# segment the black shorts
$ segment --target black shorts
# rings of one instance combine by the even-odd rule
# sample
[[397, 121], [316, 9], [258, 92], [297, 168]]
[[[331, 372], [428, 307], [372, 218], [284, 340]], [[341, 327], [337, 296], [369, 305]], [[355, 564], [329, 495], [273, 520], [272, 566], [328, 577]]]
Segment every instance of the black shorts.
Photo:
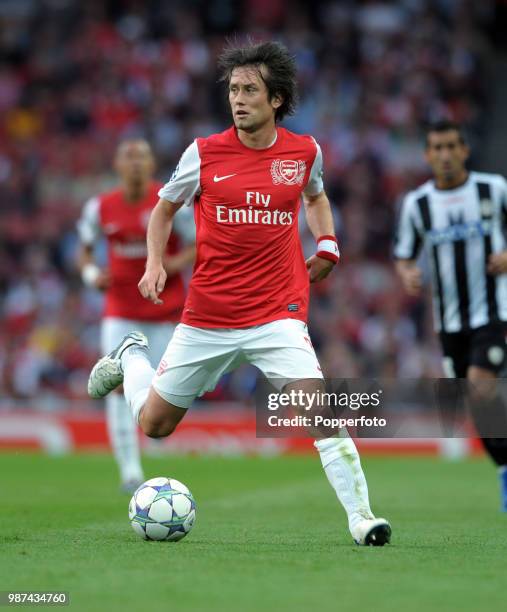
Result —
[[491, 324], [467, 331], [452, 333], [440, 333], [439, 335], [444, 357], [443, 364], [445, 374], [450, 377], [466, 378], [468, 366], [477, 366], [498, 374], [502, 374], [506, 364], [506, 342], [507, 324], [503, 323], [497, 324]]

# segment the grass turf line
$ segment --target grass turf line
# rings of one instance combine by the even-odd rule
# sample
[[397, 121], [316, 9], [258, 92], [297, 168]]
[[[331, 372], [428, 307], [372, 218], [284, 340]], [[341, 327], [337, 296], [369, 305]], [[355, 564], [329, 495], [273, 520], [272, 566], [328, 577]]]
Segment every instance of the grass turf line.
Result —
[[171, 475], [189, 486], [197, 500], [197, 520], [193, 532], [180, 543], [143, 542], [130, 528], [127, 515], [128, 499], [118, 493], [115, 467], [111, 457], [102, 455], [76, 455], [58, 459], [35, 454], [0, 454], [0, 469], [3, 500], [0, 509], [0, 590], [69, 590], [72, 610], [217, 610], [302, 610], [317, 605], [319, 610], [459, 610], [501, 609], [504, 604], [507, 533], [507, 516], [500, 513], [495, 469], [484, 459], [455, 463], [434, 459], [396, 458], [367, 458], [363, 460], [375, 512], [393, 523], [393, 545], [382, 548], [360, 548], [352, 544], [343, 514], [321, 469], [317, 456], [284, 458], [212, 458], [180, 457], [146, 458], [146, 476]]

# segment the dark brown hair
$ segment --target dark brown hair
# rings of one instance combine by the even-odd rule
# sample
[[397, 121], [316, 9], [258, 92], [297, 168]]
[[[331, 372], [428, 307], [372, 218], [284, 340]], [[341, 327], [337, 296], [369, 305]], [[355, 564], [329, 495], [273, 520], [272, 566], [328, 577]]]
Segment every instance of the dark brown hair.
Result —
[[428, 125], [425, 131], [426, 133], [426, 147], [430, 146], [429, 145], [429, 135], [432, 133], [441, 133], [451, 131], [455, 131], [458, 133], [461, 144], [466, 144], [466, 140], [464, 136], [462, 127], [457, 123], [449, 120], [443, 119], [435, 122]]
[[[236, 67], [253, 66], [259, 70], [259, 75], [267, 87], [269, 100], [278, 95], [282, 100], [282, 104], [275, 112], [275, 120], [280, 120], [287, 115], [293, 115], [297, 105], [298, 93], [297, 95], [296, 64], [294, 58], [283, 44], [276, 42], [265, 42], [256, 44], [252, 43], [242, 47], [229, 45], [218, 58], [218, 66], [221, 72], [220, 80], [229, 83], [232, 72]], [[266, 67], [265, 71], [261, 73], [261, 67]]]

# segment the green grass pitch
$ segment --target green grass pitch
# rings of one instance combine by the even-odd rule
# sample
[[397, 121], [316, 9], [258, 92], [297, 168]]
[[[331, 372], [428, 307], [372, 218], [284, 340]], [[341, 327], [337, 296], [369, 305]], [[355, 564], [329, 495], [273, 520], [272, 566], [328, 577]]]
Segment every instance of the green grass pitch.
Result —
[[393, 526], [393, 543], [383, 548], [361, 548], [352, 544], [343, 514], [321, 469], [318, 457], [242, 458], [163, 457], [145, 459], [147, 477], [170, 475], [189, 485], [197, 501], [197, 522], [191, 534], [179, 543], [144, 542], [134, 534], [127, 519], [128, 498], [118, 493], [115, 468], [111, 456], [86, 454], [54, 459], [39, 454], [0, 454], [0, 590], [68, 590], [71, 610], [162, 610], [193, 611], [376, 610], [458, 610], [505, 609], [507, 556], [507, 515], [499, 512], [498, 485], [495, 470], [485, 459], [454, 463], [436, 459], [408, 458], [364, 458], [374, 511], [389, 518]]

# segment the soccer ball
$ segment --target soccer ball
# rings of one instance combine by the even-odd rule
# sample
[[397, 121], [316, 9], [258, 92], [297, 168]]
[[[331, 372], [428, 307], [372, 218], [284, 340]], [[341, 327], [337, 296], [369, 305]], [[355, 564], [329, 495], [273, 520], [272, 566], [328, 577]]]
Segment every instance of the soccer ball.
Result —
[[190, 491], [184, 484], [173, 478], [157, 477], [144, 482], [135, 492], [129, 503], [129, 518], [133, 529], [142, 538], [148, 540], [157, 540], [178, 541], [187, 535], [192, 528], [195, 520], [196, 508], [195, 501]]

